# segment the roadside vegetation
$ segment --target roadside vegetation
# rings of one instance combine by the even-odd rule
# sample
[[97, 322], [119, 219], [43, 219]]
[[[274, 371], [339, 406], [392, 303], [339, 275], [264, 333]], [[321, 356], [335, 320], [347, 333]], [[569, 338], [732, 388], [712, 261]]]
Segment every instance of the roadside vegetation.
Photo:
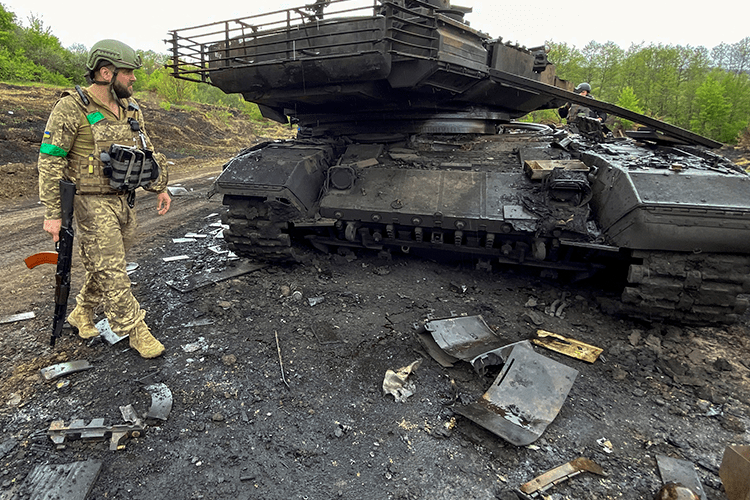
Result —
[[[626, 50], [611, 42], [603, 43], [591, 42], [581, 49], [562, 43], [549, 42], [549, 58], [557, 67], [557, 75], [576, 84], [585, 81], [591, 84], [596, 98], [642, 113], [725, 143], [736, 144], [750, 135], [750, 36], [734, 44], [722, 44], [713, 48], [647, 44], [634, 44]], [[64, 48], [52, 33], [39, 19], [32, 18], [24, 25], [0, 3], [0, 81], [19, 83], [40, 83], [67, 87], [84, 84], [85, 61], [88, 48], [81, 45]], [[228, 95], [213, 86], [172, 78], [164, 66], [170, 56], [150, 51], [140, 52], [144, 65], [136, 74], [135, 90], [153, 92], [160, 97], [160, 106], [167, 110], [174, 106], [190, 107], [191, 101], [220, 106], [226, 109], [226, 114], [239, 112], [256, 121], [263, 120], [256, 105], [244, 101], [240, 95]], [[535, 121], [561, 122], [554, 109], [532, 113], [528, 118]], [[634, 124], [618, 118], [616, 126], [630, 129]]]

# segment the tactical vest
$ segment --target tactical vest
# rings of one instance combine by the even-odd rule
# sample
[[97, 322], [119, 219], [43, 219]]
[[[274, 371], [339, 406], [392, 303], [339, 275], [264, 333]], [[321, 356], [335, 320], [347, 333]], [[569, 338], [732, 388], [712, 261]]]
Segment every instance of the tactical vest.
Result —
[[64, 92], [63, 97], [71, 94], [83, 109], [94, 139], [94, 150], [85, 158], [68, 157], [68, 170], [65, 175], [75, 180], [78, 194], [106, 194], [131, 192], [140, 187], [148, 187], [159, 175], [159, 168], [151, 150], [146, 149], [145, 137], [136, 118], [139, 108], [134, 102], [128, 101], [125, 120], [112, 121], [106, 119], [97, 106], [88, 99], [79, 87], [75, 92]]

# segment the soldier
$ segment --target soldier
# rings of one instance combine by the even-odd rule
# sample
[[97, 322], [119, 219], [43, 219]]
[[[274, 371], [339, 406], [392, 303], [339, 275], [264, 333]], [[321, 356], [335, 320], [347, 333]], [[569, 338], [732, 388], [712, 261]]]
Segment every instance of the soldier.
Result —
[[[561, 118], [567, 118], [567, 122], [571, 123], [578, 118], [585, 117], [592, 118], [598, 121], [602, 122], [606, 121], [607, 114], [603, 112], [591, 109], [579, 104], [566, 103], [563, 107], [558, 108], [558, 112]], [[591, 87], [588, 83], [584, 82], [575, 87], [574, 92], [588, 98], [592, 99], [595, 98], [591, 94]]]
[[40, 199], [46, 207], [44, 229], [58, 242], [61, 224], [59, 179], [64, 178], [76, 183], [74, 209], [81, 260], [86, 271], [84, 283], [76, 299], [77, 305], [68, 318], [69, 324], [78, 330], [79, 336], [85, 339], [99, 335], [93, 320], [95, 307], [102, 303], [112, 330], [119, 336], [129, 335], [130, 345], [144, 358], [154, 358], [164, 353], [164, 347], [151, 333], [144, 320], [145, 314], [132, 294], [126, 268], [125, 252], [133, 243], [136, 227], [134, 204], [136, 188], [141, 187], [157, 193], [157, 213], [162, 216], [170, 209], [171, 200], [167, 192], [168, 175], [163, 155], [154, 154], [151, 142], [144, 130], [142, 113], [132, 95], [132, 84], [136, 80], [133, 71], [141, 66], [141, 59], [130, 46], [115, 40], [101, 40], [92, 47], [86, 64], [89, 86], [64, 93], [54, 106], [46, 126], [38, 160]]

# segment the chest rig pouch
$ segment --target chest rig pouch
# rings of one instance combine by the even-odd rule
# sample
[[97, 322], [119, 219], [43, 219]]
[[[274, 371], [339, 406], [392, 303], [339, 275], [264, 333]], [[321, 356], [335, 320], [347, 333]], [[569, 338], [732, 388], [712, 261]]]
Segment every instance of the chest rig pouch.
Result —
[[131, 200], [137, 187], [147, 187], [159, 177], [159, 166], [153, 156], [153, 152], [146, 148], [146, 138], [136, 117], [139, 109], [136, 103], [129, 100], [124, 120], [108, 120], [80, 89], [76, 88], [82, 106], [92, 133], [94, 142], [94, 149], [87, 159], [75, 160], [69, 158], [69, 168], [76, 181], [78, 194], [128, 193]]
[[103, 171], [104, 175], [109, 178], [110, 186], [114, 191], [133, 191], [139, 187], [147, 187], [159, 177], [159, 166], [153, 156], [153, 151], [146, 148], [145, 136], [141, 130], [138, 121], [129, 117], [128, 122], [132, 130], [138, 133], [141, 141], [142, 148], [118, 144], [112, 144], [107, 151], [101, 151], [100, 159], [104, 166]]

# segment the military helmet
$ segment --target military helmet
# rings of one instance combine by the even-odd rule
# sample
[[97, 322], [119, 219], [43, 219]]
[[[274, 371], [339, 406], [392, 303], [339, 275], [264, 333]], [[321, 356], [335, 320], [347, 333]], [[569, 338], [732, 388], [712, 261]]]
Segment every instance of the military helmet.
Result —
[[591, 94], [591, 87], [589, 83], [583, 82], [582, 81], [575, 89], [575, 93], [581, 93], [582, 91], [586, 91]]
[[119, 41], [110, 39], [105, 39], [94, 44], [90, 50], [86, 64], [86, 68], [91, 72], [95, 71], [100, 67], [102, 62], [110, 63], [118, 69], [124, 68], [131, 69], [137, 69], [141, 67], [141, 59], [131, 47]]

